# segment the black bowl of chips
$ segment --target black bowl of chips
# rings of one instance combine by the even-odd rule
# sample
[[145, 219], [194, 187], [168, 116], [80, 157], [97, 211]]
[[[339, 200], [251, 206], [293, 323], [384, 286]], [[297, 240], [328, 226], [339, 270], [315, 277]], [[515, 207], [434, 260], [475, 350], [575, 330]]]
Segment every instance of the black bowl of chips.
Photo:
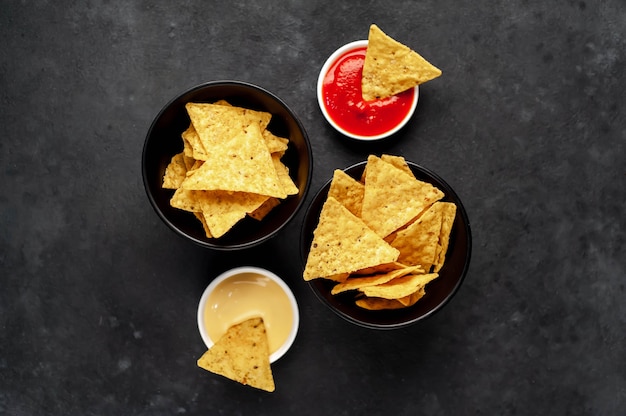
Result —
[[296, 214], [305, 200], [312, 174], [312, 153], [307, 133], [295, 113], [277, 96], [261, 87], [240, 81], [215, 81], [199, 85], [182, 93], [166, 104], [153, 121], [146, 136], [142, 158], [142, 172], [145, 189], [149, 200], [157, 214], [175, 233], [203, 247], [221, 250], [241, 249], [259, 244], [277, 234]]
[[471, 253], [471, 234], [468, 216], [459, 197], [442, 178], [425, 168], [396, 156], [386, 155], [379, 157], [371, 155], [368, 160], [335, 172], [333, 176], [316, 194], [305, 215], [301, 235], [301, 255], [304, 268], [303, 276], [318, 299], [339, 316], [354, 324], [373, 329], [397, 329], [413, 324], [432, 315], [446, 305], [459, 289], [469, 268]]

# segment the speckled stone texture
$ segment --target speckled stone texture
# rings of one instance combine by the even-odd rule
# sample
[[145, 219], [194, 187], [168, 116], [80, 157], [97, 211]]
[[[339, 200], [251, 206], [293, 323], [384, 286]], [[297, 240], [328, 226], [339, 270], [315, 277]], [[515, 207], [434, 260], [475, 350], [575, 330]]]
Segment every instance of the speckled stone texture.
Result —
[[[10, 0], [0, 3], [0, 363], [0, 415], [360, 415], [470, 414], [487, 415], [622, 415], [626, 413], [626, 213], [626, 106], [626, 9], [622, 0], [590, 1], [447, 1], [348, 2], [330, 1], [129, 1], [31, 2]], [[438, 173], [459, 193], [470, 216], [473, 239], [472, 266], [458, 294], [440, 313], [408, 329], [380, 332], [358, 328], [338, 318], [318, 301], [302, 279], [298, 243], [303, 211], [279, 236], [258, 247], [237, 254], [209, 252], [184, 241], [160, 222], [145, 197], [140, 170], [143, 141], [152, 119], [171, 98], [195, 84], [218, 79], [246, 80], [273, 91], [296, 111], [308, 131], [314, 150], [314, 175], [309, 200], [334, 171], [379, 153], [399, 154]], [[239, 264], [266, 267], [283, 277], [293, 290], [301, 307], [301, 328], [293, 348], [273, 366], [277, 392], [269, 394], [240, 386], [196, 368], [195, 360], [205, 351], [195, 323], [196, 305], [206, 284], [220, 272]], [[370, 145], [352, 143], [336, 134], [323, 119], [314, 96], [316, 80], [323, 61], [341, 44], [365, 38], [372, 22], [443, 69], [443, 76], [423, 86], [415, 118], [393, 139]]]

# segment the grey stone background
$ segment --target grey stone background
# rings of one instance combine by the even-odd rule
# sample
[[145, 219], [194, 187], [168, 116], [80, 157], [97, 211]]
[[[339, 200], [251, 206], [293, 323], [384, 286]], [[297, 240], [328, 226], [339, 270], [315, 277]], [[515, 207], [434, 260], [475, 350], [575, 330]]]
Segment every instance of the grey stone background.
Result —
[[[536, 1], [322, 1], [60, 1], [6, 1], [0, 3], [0, 409], [6, 415], [224, 415], [333, 414], [623, 415], [626, 411], [626, 311], [625, 284], [626, 120], [624, 103], [626, 51], [626, 9], [622, 0]], [[314, 175], [309, 200], [335, 169], [364, 160], [369, 153], [397, 153], [440, 174], [459, 193], [469, 214], [473, 236], [473, 260], [463, 287], [445, 309], [418, 325], [392, 332], [367, 331], [342, 321], [320, 303], [302, 280], [298, 241], [303, 212], [275, 239], [239, 254], [213, 253], [182, 240], [160, 222], [145, 196], [140, 171], [143, 140], [153, 118], [172, 97], [197, 84], [222, 78], [253, 82], [276, 93], [296, 111], [308, 131], [314, 150]], [[302, 314], [300, 331], [292, 350], [273, 367], [278, 391], [268, 395], [210, 375], [194, 365], [204, 348], [196, 328], [195, 309], [203, 288], [222, 270], [244, 264], [266, 267], [284, 277], [298, 298]], [[315, 98], [315, 82], [323, 61], [341, 44], [366, 37], [371, 22], [412, 47], [444, 71], [442, 77], [423, 86], [416, 115], [394, 139], [365, 147], [338, 136], [323, 119]]]

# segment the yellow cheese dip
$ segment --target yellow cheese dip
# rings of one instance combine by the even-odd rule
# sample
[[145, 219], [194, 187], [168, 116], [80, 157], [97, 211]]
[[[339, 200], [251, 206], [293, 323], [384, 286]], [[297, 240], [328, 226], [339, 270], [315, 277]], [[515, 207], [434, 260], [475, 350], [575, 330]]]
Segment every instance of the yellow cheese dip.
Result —
[[203, 312], [205, 329], [213, 342], [217, 341], [227, 330], [231, 326], [253, 317], [262, 316], [266, 328], [269, 342], [270, 354], [279, 349], [288, 338], [292, 327], [293, 321], [292, 307], [288, 296], [278, 284], [269, 278], [255, 273], [242, 273], [230, 277], [218, 284], [208, 298]]

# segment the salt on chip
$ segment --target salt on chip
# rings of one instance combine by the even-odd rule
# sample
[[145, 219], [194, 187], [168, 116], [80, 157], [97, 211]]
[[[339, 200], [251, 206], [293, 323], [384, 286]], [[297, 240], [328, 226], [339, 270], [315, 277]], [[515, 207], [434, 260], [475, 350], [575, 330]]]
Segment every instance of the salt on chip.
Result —
[[359, 218], [355, 216], [334, 198], [329, 196], [322, 208], [318, 225], [314, 232], [313, 239], [303, 275], [305, 281], [350, 272], [383, 263], [395, 262], [399, 254], [398, 250], [392, 247], [373, 231]]
[[[218, 190], [248, 192], [281, 198], [285, 198], [287, 194], [281, 185], [271, 156], [261, 136], [259, 123], [251, 123], [246, 129], [235, 136], [223, 141], [209, 151], [207, 160], [191, 175], [181, 184], [182, 188], [189, 190]], [[217, 107], [230, 108], [224, 106]]]
[[400, 251], [399, 261], [405, 264], [412, 265], [419, 265], [428, 272], [436, 261], [442, 222], [442, 212], [438, 201], [425, 211], [422, 215], [406, 228], [398, 232], [391, 245]]
[[223, 376], [239, 383], [270, 392], [275, 391], [275, 385], [271, 368], [269, 346], [265, 325], [262, 318], [251, 318], [241, 323], [231, 326], [223, 336], [218, 339], [213, 346], [198, 359], [197, 366], [213, 373]]
[[370, 155], [367, 162], [365, 186], [361, 217], [366, 224], [382, 237], [385, 237], [409, 222], [416, 217], [426, 208], [444, 196], [443, 192], [429, 183], [417, 180], [396, 167], [386, 162], [374, 155]]
[[404, 297], [413, 293], [421, 286], [423, 286], [438, 277], [438, 273], [430, 273], [428, 274], [411, 274], [401, 277], [380, 285], [364, 287], [359, 290], [369, 297], [378, 297], [388, 299], [396, 299]]
[[416, 52], [407, 46], [386, 35], [377, 25], [371, 24], [368, 36], [368, 44], [363, 68], [362, 85], [362, 95], [365, 100], [371, 100], [385, 98], [395, 95], [440, 76], [442, 72]]
[[356, 180], [340, 169], [336, 169], [333, 174], [329, 189], [328, 196], [333, 197], [343, 205], [351, 212], [355, 215], [359, 217], [361, 216], [361, 207], [363, 202], [364, 190], [364, 185]]
[[178, 153], [172, 157], [170, 162], [167, 167], [164, 175], [162, 187], [168, 189], [175, 189], [179, 188], [181, 184], [184, 180], [186, 176], [187, 168], [185, 165], [185, 159], [184, 153]]

